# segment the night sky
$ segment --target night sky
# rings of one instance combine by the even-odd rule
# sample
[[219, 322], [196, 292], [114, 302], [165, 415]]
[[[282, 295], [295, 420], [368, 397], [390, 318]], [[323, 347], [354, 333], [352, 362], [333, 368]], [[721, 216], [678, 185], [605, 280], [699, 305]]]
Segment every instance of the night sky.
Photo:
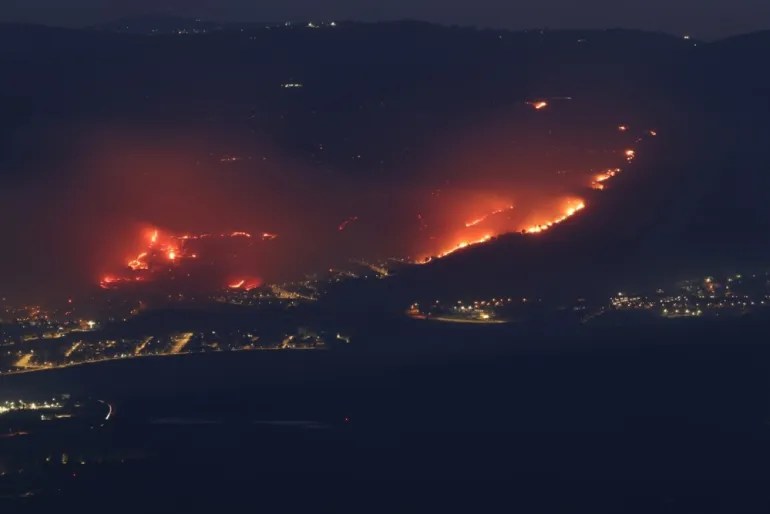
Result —
[[29, 22], [68, 26], [81, 26], [139, 14], [160, 13], [225, 21], [276, 21], [288, 19], [349, 20], [376, 21], [409, 18], [451, 24], [520, 29], [537, 27], [562, 28], [603, 28], [620, 27], [690, 34], [705, 39], [715, 38], [770, 28], [770, 2], [763, 0], [536, 0], [269, 0], [262, 1], [241, 0], [11, 0], [0, 5], [0, 22]]

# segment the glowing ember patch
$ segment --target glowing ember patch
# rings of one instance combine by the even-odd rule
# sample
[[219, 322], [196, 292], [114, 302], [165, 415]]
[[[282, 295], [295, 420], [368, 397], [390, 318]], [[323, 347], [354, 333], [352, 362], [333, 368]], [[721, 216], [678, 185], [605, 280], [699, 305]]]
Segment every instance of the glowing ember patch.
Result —
[[628, 130], [628, 127], [624, 125], [620, 125], [619, 127], [618, 125], [618, 130], [622, 132], [624, 132]]
[[591, 185], [593, 189], [601, 190], [605, 188], [603, 182], [607, 181], [621, 172], [621, 168], [616, 168], [614, 169], [610, 169], [603, 172], [594, 176]]
[[528, 104], [532, 106], [535, 110], [541, 110], [547, 107], [548, 103], [543, 100], [539, 100], [541, 101], [528, 102]]
[[106, 275], [101, 279], [100, 283], [100, 287], [106, 289], [110, 287], [114, 284], [120, 281], [119, 280], [118, 278], [111, 275]]
[[229, 235], [232, 237], [245, 237], [250, 238], [252, 237], [250, 233], [241, 231], [235, 231], [237, 232], [233, 232]]

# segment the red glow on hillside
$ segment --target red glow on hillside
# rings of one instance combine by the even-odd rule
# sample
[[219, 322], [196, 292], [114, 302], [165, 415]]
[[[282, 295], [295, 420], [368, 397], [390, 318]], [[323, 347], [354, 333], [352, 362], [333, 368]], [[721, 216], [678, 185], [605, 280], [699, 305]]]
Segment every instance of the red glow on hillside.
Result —
[[[128, 259], [122, 272], [105, 274], [100, 280], [100, 286], [104, 289], [115, 289], [127, 284], [139, 282], [151, 282], [163, 279], [168, 279], [178, 275], [182, 281], [193, 276], [192, 270], [200, 268], [193, 263], [199, 260], [199, 252], [204, 252], [207, 256], [206, 264], [215, 267], [228, 267], [228, 256], [233, 252], [216, 246], [224, 244], [229, 240], [233, 241], [230, 245], [237, 244], [236, 249], [251, 244], [252, 234], [242, 231], [236, 231], [218, 234], [205, 233], [176, 235], [155, 228], [145, 231], [145, 247], [134, 257]], [[250, 290], [262, 284], [261, 279], [250, 276], [227, 282], [228, 287]], [[276, 234], [264, 233], [261, 239], [267, 241], [277, 238]], [[234, 243], [238, 240], [244, 241], [241, 243]]]
[[262, 285], [263, 281], [259, 278], [255, 277], [248, 277], [246, 278], [241, 278], [230, 281], [227, 285], [228, 289], [249, 291], [254, 289]]

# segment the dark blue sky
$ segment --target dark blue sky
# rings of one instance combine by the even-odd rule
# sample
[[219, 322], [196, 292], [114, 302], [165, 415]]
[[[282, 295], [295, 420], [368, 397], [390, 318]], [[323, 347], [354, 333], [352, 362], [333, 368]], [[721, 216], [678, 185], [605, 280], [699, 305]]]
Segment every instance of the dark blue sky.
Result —
[[517, 29], [547, 26], [553, 28], [601, 28], [616, 27], [658, 30], [674, 33], [688, 33], [705, 39], [770, 28], [770, 0], [457, 0], [70, 0], [6, 0], [0, 3], [0, 20], [32, 22], [70, 26], [78, 26], [130, 15], [161, 12], [174, 15], [193, 16], [219, 20], [268, 21], [291, 19], [325, 19], [382, 20], [409, 18], [445, 23]]

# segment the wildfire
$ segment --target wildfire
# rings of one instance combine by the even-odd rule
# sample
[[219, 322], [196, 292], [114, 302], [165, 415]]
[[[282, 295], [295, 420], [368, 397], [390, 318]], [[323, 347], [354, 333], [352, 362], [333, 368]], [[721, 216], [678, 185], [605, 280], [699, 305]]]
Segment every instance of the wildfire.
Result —
[[[99, 284], [103, 289], [113, 289], [125, 284], [136, 282], [151, 281], [158, 277], [158, 273], [164, 273], [183, 265], [186, 261], [199, 259], [198, 248], [193, 242], [206, 239], [215, 239], [240, 238], [249, 239], [253, 237], [251, 233], [243, 231], [235, 231], [217, 234], [204, 233], [175, 235], [163, 232], [157, 229], [151, 229], [145, 233], [146, 245], [143, 251], [134, 257], [127, 259], [124, 272], [105, 275], [101, 278]], [[258, 279], [244, 279], [243, 289], [252, 289], [262, 282]], [[278, 235], [266, 232], [261, 234], [261, 239], [265, 241], [275, 239]]]
[[490, 217], [501, 213], [510, 210], [514, 209], [513, 205], [506, 206], [508, 207], [495, 210], [491, 212], [480, 217], [465, 223], [465, 227], [468, 228], [475, 226], [481, 223]]
[[477, 240], [469, 241], [465, 240], [458, 243], [454, 247], [440, 253], [437, 257], [441, 258], [451, 254], [457, 251], [474, 245], [481, 244], [487, 242], [491, 240], [493, 236], [490, 234], [488, 234]]
[[594, 176], [591, 186], [594, 189], [599, 190], [603, 190], [605, 187], [604, 182], [615, 176], [621, 172], [621, 168], [613, 168], [605, 171]]
[[140, 270], [144, 270], [148, 269], [148, 265], [146, 261], [147, 252], [143, 252], [139, 255], [134, 259], [133, 259], [128, 262], [128, 267], [135, 271]]
[[585, 204], [582, 200], [568, 206], [562, 215], [554, 219], [542, 224], [537, 224], [526, 228], [523, 232], [527, 234], [535, 234], [543, 232], [573, 216], [578, 212], [585, 208]]
[[99, 284], [102, 289], [111, 289], [117, 287], [121, 284], [132, 282], [140, 282], [144, 280], [142, 276], [137, 275], [132, 278], [128, 277], [120, 277], [113, 275], [108, 275], [103, 276]]
[[120, 278], [110, 275], [104, 275], [100, 282], [100, 286], [104, 289], [110, 288], [113, 284], [120, 282]]
[[625, 125], [619, 125], [618, 128], [619, 131], [622, 132], [626, 132], [628, 129], [629, 128]]
[[628, 162], [632, 161], [635, 157], [635, 150], [631, 149], [626, 149], [628, 150], [625, 150], [624, 154]]
[[543, 109], [548, 106], [547, 102], [543, 100], [539, 101], [527, 102], [529, 106], [530, 104], [535, 110], [539, 110]]
[[253, 276], [248, 278], [241, 278], [233, 281], [227, 284], [227, 288], [234, 290], [239, 290], [250, 291], [262, 285], [262, 280]]

